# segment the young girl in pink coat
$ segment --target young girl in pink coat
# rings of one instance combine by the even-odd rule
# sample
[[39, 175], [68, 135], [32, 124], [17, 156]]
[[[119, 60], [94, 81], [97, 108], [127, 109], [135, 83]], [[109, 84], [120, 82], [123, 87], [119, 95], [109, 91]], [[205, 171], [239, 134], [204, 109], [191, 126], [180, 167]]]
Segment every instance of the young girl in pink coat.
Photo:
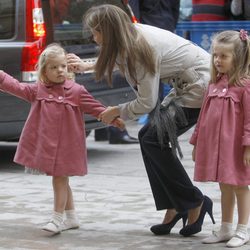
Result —
[[[250, 184], [250, 80], [250, 40], [246, 31], [225, 31], [216, 35], [212, 44], [212, 56], [211, 79], [196, 128], [191, 138], [190, 143], [194, 145], [193, 154], [193, 158], [195, 161], [195, 167], [194, 180], [203, 182], [208, 181], [218, 182], [221, 190], [221, 199], [222, 221], [220, 230], [204, 240], [204, 243], [214, 243], [227, 241], [227, 247], [238, 247], [243, 245], [249, 241], [249, 237], [247, 230], [250, 208], [250, 197], [248, 185]], [[235, 199], [236, 199], [238, 211], [238, 223], [235, 233], [232, 228]]]
[[[7, 92], [23, 99], [31, 103], [31, 107], [29, 115], [23, 129], [18, 145], [14, 160], [17, 163], [26, 166], [26, 169], [52, 176], [53, 187], [54, 191], [54, 212], [52, 218], [43, 228], [44, 230], [56, 233], [69, 229], [78, 228], [79, 224], [75, 213], [72, 192], [69, 183], [69, 176], [82, 176], [87, 174], [87, 163], [85, 130], [84, 126], [83, 113], [88, 113], [98, 118], [100, 113], [105, 110], [105, 107], [91, 96], [83, 86], [79, 85], [69, 78], [67, 67], [66, 53], [63, 48], [56, 44], [52, 44], [45, 49], [40, 56], [38, 64], [38, 82], [34, 84], [21, 83], [2, 71], [0, 73], [0, 90]], [[121, 128], [125, 125], [121, 119], [115, 119], [112, 124]], [[65, 212], [66, 219], [62, 220]]]

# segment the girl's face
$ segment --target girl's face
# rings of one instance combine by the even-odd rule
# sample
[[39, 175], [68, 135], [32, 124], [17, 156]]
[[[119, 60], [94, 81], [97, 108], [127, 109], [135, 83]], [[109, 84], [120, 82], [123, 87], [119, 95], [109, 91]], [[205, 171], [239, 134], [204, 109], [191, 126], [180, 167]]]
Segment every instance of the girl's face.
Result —
[[101, 45], [103, 40], [102, 37], [101, 33], [95, 30], [92, 30], [93, 38], [94, 41], [99, 45]]
[[67, 63], [66, 56], [64, 55], [57, 55], [56, 57], [47, 59], [47, 63], [45, 67], [45, 75], [49, 82], [55, 84], [60, 84], [64, 82], [66, 80], [68, 72], [67, 69]]
[[227, 45], [223, 44], [215, 43], [213, 47], [213, 61], [214, 65], [218, 72], [224, 74], [228, 74], [233, 68], [233, 45]]

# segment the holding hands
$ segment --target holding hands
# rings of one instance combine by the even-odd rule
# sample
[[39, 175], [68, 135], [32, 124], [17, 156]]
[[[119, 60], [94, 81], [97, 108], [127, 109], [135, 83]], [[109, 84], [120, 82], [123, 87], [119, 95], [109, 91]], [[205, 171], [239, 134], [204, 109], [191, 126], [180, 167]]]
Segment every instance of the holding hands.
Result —
[[124, 123], [123, 119], [119, 118], [120, 113], [119, 112], [119, 108], [116, 106], [109, 106], [100, 114], [98, 118], [103, 122], [107, 124], [110, 124], [114, 126], [120, 128], [118, 129], [124, 130], [125, 128], [125, 121]]
[[111, 123], [112, 121], [120, 116], [119, 108], [116, 106], [110, 106], [106, 108], [107, 109], [103, 111], [99, 116], [99, 118], [102, 122], [107, 123]]
[[114, 119], [111, 123], [111, 125], [120, 129], [120, 130], [124, 130], [125, 128], [125, 123], [121, 118], [118, 118]]

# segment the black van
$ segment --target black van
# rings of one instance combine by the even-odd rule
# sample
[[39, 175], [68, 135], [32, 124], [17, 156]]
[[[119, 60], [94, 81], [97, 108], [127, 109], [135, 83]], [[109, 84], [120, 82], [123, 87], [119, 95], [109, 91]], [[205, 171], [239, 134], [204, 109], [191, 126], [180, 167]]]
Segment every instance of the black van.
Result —
[[[98, 54], [98, 46], [93, 42], [92, 37], [89, 31], [83, 29], [82, 24], [82, 16], [90, 6], [106, 3], [114, 4], [124, 8], [122, 1], [108, 0], [109, 1], [97, 0], [62, 0], [58, 1], [54, 0], [0, 0], [0, 68], [19, 80], [32, 83], [36, 82], [36, 74], [35, 67], [40, 54], [47, 44], [54, 42], [60, 43], [68, 52], [76, 54], [86, 61], [95, 61]], [[76, 82], [85, 86], [92, 95], [106, 105], [113, 105], [133, 99], [135, 95], [133, 90], [122, 76], [117, 72], [114, 73], [112, 89], [105, 81], [99, 82], [94, 81], [93, 71], [88, 73], [76, 75]], [[30, 108], [29, 104], [13, 96], [0, 92], [0, 140], [17, 140], [19, 137]], [[105, 126], [93, 117], [86, 115], [85, 118], [87, 132]]]

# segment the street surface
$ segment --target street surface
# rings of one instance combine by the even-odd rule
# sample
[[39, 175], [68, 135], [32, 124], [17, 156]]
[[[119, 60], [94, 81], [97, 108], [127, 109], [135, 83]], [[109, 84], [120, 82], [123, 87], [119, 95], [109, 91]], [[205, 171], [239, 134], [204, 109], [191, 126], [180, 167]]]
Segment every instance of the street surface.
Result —
[[[16, 143], [0, 143], [0, 220], [1, 224], [0, 231], [0, 249], [23, 250], [29, 249], [40, 250], [158, 250], [191, 250], [209, 250], [213, 248], [217, 250], [227, 249], [224, 243], [209, 245], [202, 244], [201, 240], [210, 234], [212, 229], [218, 227], [220, 220], [220, 194], [217, 183], [196, 183], [202, 191], [214, 201], [214, 216], [217, 223], [214, 227], [208, 215], [206, 215], [202, 232], [192, 237], [185, 238], [178, 234], [181, 227], [180, 222], [175, 226], [170, 235], [162, 236], [154, 236], [149, 229], [152, 225], [161, 223], [165, 211], [156, 211], [141, 155], [139, 145], [111, 145], [106, 142], [95, 142], [92, 134], [87, 138], [89, 171], [86, 177], [74, 177], [70, 179], [75, 198], [76, 208], [81, 225], [80, 229], [76, 230], [66, 231], [54, 236], [41, 230], [41, 226], [49, 220], [53, 206], [53, 194], [50, 177], [24, 174], [22, 167], [12, 163], [16, 147]], [[188, 173], [192, 179], [194, 164], [191, 159], [191, 152], [192, 148], [188, 143], [191, 131], [180, 137], [180, 142], [184, 155], [183, 163]], [[133, 122], [128, 124], [128, 130], [131, 135], [137, 136], [137, 132], [141, 126]], [[250, 243], [237, 250], [250, 250]], [[235, 214], [235, 225], [238, 218]]]

